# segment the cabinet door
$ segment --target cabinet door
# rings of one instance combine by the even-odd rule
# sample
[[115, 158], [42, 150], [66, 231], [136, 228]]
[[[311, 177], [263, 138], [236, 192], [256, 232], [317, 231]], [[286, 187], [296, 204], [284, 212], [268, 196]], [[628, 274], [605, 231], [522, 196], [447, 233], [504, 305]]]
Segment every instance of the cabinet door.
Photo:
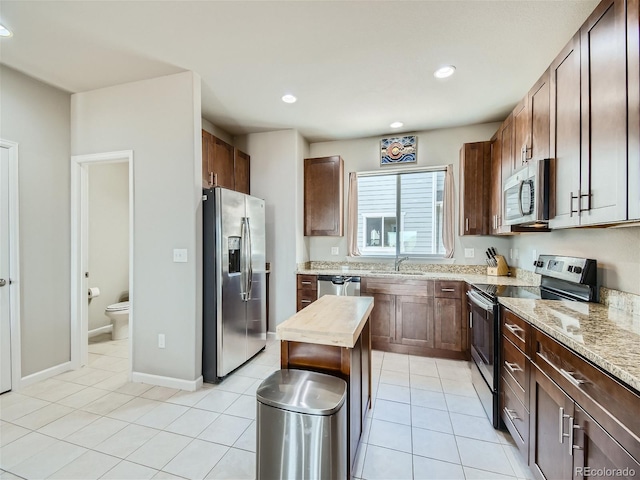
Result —
[[578, 194], [580, 187], [581, 131], [580, 96], [580, 37], [578, 33], [552, 62], [550, 69], [551, 100], [550, 121], [550, 156], [555, 159], [555, 216], [549, 222], [550, 228], [559, 228], [579, 225], [578, 204]]
[[212, 176], [209, 169], [209, 154], [211, 146], [211, 134], [202, 129], [202, 188], [211, 188], [213, 181]]
[[234, 147], [234, 189], [239, 192], [250, 194], [250, 156]]
[[212, 143], [210, 147], [209, 158], [209, 168], [213, 175], [214, 185], [234, 190], [234, 148], [230, 145], [212, 135]]
[[514, 145], [513, 143], [514, 171], [518, 170], [527, 163], [527, 150], [529, 143], [529, 132], [530, 128], [529, 121], [529, 111], [527, 107], [527, 98], [525, 97], [515, 108], [513, 111]]
[[[573, 440], [569, 447], [573, 449], [573, 479], [594, 478], [624, 478], [629, 479], [636, 478], [636, 474], [640, 471], [640, 464], [593, 419], [579, 405], [575, 405], [573, 426], [573, 437], [567, 440]], [[618, 475], [605, 473], [607, 469], [611, 472], [622, 472]], [[592, 472], [602, 472], [601, 475]]]
[[516, 160], [514, 154], [514, 135], [513, 114], [510, 114], [503, 123], [502, 127], [501, 146], [502, 168], [502, 178], [505, 179], [512, 175], [516, 169]]
[[626, 23], [625, 0], [608, 0], [600, 3], [581, 29], [581, 51], [582, 143], [580, 205], [582, 225], [613, 222], [627, 219], [627, 95], [626, 60]]
[[499, 223], [501, 215], [502, 193], [502, 169], [501, 146], [501, 139], [502, 133], [500, 128], [494, 137], [491, 141], [491, 171], [490, 175], [491, 179], [490, 198], [490, 234], [494, 235], [500, 233]]
[[489, 233], [490, 168], [490, 142], [465, 143], [460, 152], [460, 226], [459, 231], [461, 235], [485, 235]]
[[464, 350], [463, 343], [463, 334], [462, 313], [461, 300], [452, 298], [435, 298], [435, 313], [434, 317], [435, 331], [435, 348], [440, 349], [461, 352]]
[[343, 188], [343, 169], [343, 160], [338, 156], [331, 157], [304, 159], [304, 236], [343, 236]]
[[528, 94], [527, 102], [529, 113], [529, 143], [526, 155], [526, 160], [537, 160], [549, 158], [550, 122], [550, 96], [549, 71], [547, 70], [531, 89]]
[[640, 219], [640, 0], [628, 0], [627, 5], [627, 61], [628, 83], [628, 151], [629, 172], [628, 195], [628, 213], [629, 219]]
[[395, 295], [374, 293], [375, 294], [363, 292], [363, 295], [374, 297], [374, 306], [370, 316], [369, 322], [371, 326], [371, 337], [374, 348], [382, 348], [381, 346], [387, 345], [392, 342], [395, 336]]
[[569, 432], [570, 419], [573, 415], [573, 402], [558, 386], [536, 367], [532, 369], [530, 395], [531, 420], [530, 466], [539, 477], [550, 480], [566, 479], [571, 477], [571, 457], [569, 453]]
[[395, 342], [405, 345], [414, 346], [424, 348], [434, 348], [435, 343], [434, 338], [434, 297], [396, 296], [396, 331]]

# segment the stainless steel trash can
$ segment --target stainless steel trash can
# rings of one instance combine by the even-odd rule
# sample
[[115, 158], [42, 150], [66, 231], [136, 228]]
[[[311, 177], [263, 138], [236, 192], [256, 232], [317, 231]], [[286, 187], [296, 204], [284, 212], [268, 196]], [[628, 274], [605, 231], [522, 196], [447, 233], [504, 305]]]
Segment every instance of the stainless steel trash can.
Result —
[[331, 480], [347, 478], [347, 424], [345, 402], [347, 390], [346, 382], [340, 378], [320, 373], [302, 370], [284, 369], [275, 372], [263, 381], [257, 391], [257, 447], [256, 470], [258, 480], [293, 479], [326, 479]]

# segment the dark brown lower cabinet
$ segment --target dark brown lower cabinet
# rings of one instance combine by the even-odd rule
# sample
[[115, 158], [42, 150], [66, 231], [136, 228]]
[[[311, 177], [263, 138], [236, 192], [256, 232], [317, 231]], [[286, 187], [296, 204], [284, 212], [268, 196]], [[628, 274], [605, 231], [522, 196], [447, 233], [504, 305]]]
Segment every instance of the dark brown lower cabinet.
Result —
[[462, 297], [464, 293], [464, 282], [456, 281], [438, 281], [419, 279], [396, 279], [380, 277], [362, 277], [361, 295], [374, 297], [374, 305], [370, 319], [373, 349], [416, 355], [461, 359], [468, 359], [467, 330], [466, 317], [463, 311]]
[[462, 301], [458, 298], [435, 298], [434, 315], [435, 319], [440, 319], [440, 321], [434, 321], [435, 331], [435, 335], [434, 344], [435, 348], [460, 352], [464, 352], [463, 337], [463, 332], [466, 326], [463, 322]]
[[548, 480], [593, 478], [608, 479], [613, 478], [632, 479], [640, 475], [640, 463], [579, 405], [540, 370], [536, 366], [532, 383], [532, 420], [532, 439], [530, 453], [530, 465], [537, 477]]
[[607, 478], [636, 479], [640, 476], [640, 464], [588, 414], [576, 403], [574, 412], [573, 425], [574, 431], [573, 454], [573, 478], [598, 478], [603, 479]]
[[572, 477], [572, 458], [569, 454], [569, 418], [573, 413], [573, 401], [551, 380], [536, 367], [532, 370], [531, 390], [531, 419], [530, 468], [540, 479], [555, 480], [568, 479]]
[[372, 342], [375, 348], [384, 350], [384, 346], [392, 342], [395, 337], [395, 307], [396, 297], [392, 295], [380, 293], [365, 294], [374, 298], [374, 306], [370, 318], [371, 332]]
[[433, 309], [434, 297], [406, 296], [396, 296], [396, 335], [395, 342], [404, 345], [422, 348], [434, 348], [435, 343], [434, 338], [434, 316]]

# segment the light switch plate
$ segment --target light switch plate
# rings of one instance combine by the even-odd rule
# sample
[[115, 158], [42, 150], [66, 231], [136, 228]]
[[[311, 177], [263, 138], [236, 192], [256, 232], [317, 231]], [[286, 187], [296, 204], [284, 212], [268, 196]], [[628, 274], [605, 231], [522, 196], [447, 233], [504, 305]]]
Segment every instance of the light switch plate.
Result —
[[465, 248], [465, 258], [474, 258], [475, 254], [474, 252], [474, 248]]
[[339, 247], [331, 247], [331, 255], [339, 255]]
[[173, 262], [176, 263], [184, 263], [188, 262], [187, 249], [174, 249], [173, 252]]

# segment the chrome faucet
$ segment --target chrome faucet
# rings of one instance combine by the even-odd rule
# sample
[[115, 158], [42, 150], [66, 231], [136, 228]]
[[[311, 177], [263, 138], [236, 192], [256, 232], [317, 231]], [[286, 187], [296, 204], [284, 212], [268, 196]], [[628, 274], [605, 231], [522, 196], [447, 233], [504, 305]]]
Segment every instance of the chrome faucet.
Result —
[[397, 256], [394, 264], [394, 268], [396, 272], [399, 271], [401, 263], [409, 259], [408, 255], [404, 257], [403, 257], [398, 258]]

